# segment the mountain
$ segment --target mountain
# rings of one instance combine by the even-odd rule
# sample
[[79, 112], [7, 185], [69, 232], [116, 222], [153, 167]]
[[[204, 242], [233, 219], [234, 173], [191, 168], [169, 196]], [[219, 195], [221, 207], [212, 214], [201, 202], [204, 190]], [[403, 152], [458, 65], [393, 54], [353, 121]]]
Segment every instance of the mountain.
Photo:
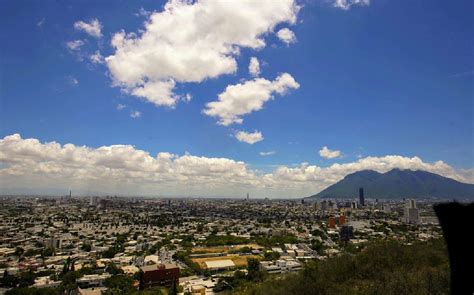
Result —
[[358, 197], [359, 188], [363, 186], [365, 198], [395, 199], [400, 198], [417, 198], [432, 197], [446, 199], [474, 199], [474, 184], [467, 184], [429, 172], [418, 170], [418, 171], [394, 169], [385, 173], [381, 173], [370, 170], [359, 171], [348, 175], [343, 179], [309, 198], [354, 198]]

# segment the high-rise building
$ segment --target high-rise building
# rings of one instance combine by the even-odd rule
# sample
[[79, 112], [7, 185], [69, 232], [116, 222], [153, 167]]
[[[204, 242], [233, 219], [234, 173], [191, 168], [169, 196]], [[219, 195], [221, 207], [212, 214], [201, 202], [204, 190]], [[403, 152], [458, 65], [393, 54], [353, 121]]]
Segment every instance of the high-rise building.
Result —
[[97, 206], [98, 204], [98, 197], [96, 196], [92, 196], [90, 197], [90, 201], [89, 205], [92, 206]]
[[331, 228], [335, 228], [335, 221], [334, 217], [330, 216], [328, 222], [328, 227]]
[[360, 189], [359, 187], [359, 202], [361, 206], [365, 206], [364, 191], [365, 190], [361, 187]]
[[408, 223], [418, 224], [420, 220], [419, 214], [419, 210], [416, 205], [416, 200], [414, 199], [407, 199], [406, 201], [405, 199], [404, 217], [404, 221]]
[[54, 237], [46, 240], [45, 239], [45, 244], [49, 247], [54, 249], [58, 249], [62, 248], [62, 242], [63, 242], [61, 238]]
[[344, 215], [340, 215], [339, 218], [339, 226], [341, 226], [345, 224], [346, 222], [346, 216]]

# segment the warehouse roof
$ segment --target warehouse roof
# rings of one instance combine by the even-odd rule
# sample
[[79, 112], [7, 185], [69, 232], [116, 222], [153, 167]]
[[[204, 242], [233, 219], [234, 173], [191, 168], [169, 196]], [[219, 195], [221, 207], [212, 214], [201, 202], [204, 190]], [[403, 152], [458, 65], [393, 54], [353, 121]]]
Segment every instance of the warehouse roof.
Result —
[[235, 265], [233, 261], [229, 259], [221, 259], [223, 260], [218, 260], [206, 261], [205, 263], [208, 269], [220, 269], [224, 268], [235, 267]]

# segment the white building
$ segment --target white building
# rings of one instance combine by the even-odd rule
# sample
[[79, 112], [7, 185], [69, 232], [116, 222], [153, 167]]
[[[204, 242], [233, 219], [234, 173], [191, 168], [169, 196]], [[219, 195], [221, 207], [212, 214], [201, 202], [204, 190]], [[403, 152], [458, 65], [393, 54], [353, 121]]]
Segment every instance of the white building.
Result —
[[407, 199], [406, 201], [405, 199], [404, 217], [404, 221], [408, 223], [418, 224], [420, 221], [419, 210], [416, 205], [416, 200], [414, 199]]

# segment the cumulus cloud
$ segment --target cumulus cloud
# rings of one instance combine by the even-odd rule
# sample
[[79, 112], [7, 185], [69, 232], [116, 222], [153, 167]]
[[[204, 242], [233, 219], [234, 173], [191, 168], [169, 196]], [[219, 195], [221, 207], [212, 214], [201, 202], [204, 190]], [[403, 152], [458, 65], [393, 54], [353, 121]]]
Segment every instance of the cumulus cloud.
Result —
[[99, 51], [96, 51], [95, 53], [89, 56], [90, 61], [95, 64], [100, 64], [104, 63], [104, 58]]
[[3, 189], [16, 190], [28, 187], [36, 190], [61, 189], [89, 189], [117, 194], [149, 194], [163, 193], [212, 195], [233, 196], [240, 192], [252, 191], [255, 195], [275, 197], [301, 197], [313, 194], [338, 181], [348, 174], [361, 170], [370, 169], [385, 173], [394, 168], [418, 170], [425, 170], [465, 182], [474, 183], [474, 170], [456, 170], [441, 161], [427, 163], [416, 157], [409, 158], [401, 156], [367, 157], [351, 163], [336, 164], [326, 167], [321, 167], [304, 163], [296, 167], [280, 166], [270, 173], [262, 174], [252, 169], [244, 162], [226, 158], [214, 158], [190, 155], [177, 155], [167, 152], [160, 152], [153, 156], [130, 145], [113, 145], [94, 148], [69, 144], [62, 145], [56, 142], [43, 143], [33, 138], [24, 139], [18, 133], [0, 139], [0, 185]]
[[266, 152], [260, 152], [259, 154], [262, 156], [270, 156], [276, 154], [276, 151], [268, 151]]
[[282, 28], [284, 29], [280, 29], [277, 33], [277, 37], [283, 42], [287, 44], [295, 43], [296, 41], [296, 37], [294, 33], [294, 32], [287, 28]]
[[140, 118], [141, 116], [141, 112], [139, 111], [131, 111], [130, 113], [130, 117], [135, 119], [136, 118]]
[[[144, 98], [160, 106], [172, 106], [181, 98], [173, 93], [175, 83], [190, 82], [199, 83], [206, 79], [218, 77], [225, 74], [235, 73], [237, 69], [236, 57], [239, 53], [241, 48], [260, 49], [266, 46], [264, 38], [266, 34], [272, 33], [273, 28], [280, 23], [296, 23], [298, 8], [294, 0], [232, 1], [214, 1], [204, 0], [195, 2], [174, 0], [166, 3], [163, 11], [152, 13], [140, 34], [119, 32], [114, 35], [111, 43], [115, 52], [105, 59], [115, 85], [127, 90], [130, 94]], [[153, 91], [145, 91], [164, 84], [167, 86], [168, 91], [160, 93], [158, 101]]]
[[74, 28], [77, 30], [83, 31], [92, 36], [96, 38], [100, 38], [102, 37], [102, 33], [101, 32], [102, 26], [98, 19], [94, 19], [89, 22], [89, 23], [82, 21], [78, 21], [74, 23]]
[[320, 149], [322, 150], [319, 150], [319, 155], [324, 158], [329, 159], [331, 159], [336, 158], [341, 156], [341, 151], [337, 150], [331, 150], [326, 146], [325, 146]]
[[164, 81], [160, 81], [150, 82], [138, 87], [134, 88], [131, 92], [134, 96], [140, 97], [158, 106], [163, 106], [174, 107], [176, 103], [181, 97], [171, 92], [175, 86], [174, 80], [170, 80]]
[[260, 64], [257, 58], [256, 57], [252, 57], [250, 60], [249, 66], [248, 69], [250, 74], [255, 77], [259, 75], [260, 73]]
[[84, 44], [85, 43], [81, 40], [74, 40], [66, 43], [66, 46], [71, 50], [75, 51], [80, 49]]
[[333, 4], [335, 6], [333, 7], [339, 8], [345, 10], [349, 10], [353, 5], [366, 6], [370, 5], [370, 0], [335, 0]]
[[235, 134], [235, 137], [238, 141], [243, 142], [250, 144], [253, 144], [263, 140], [264, 138], [261, 132], [255, 131], [253, 133], [242, 131], [240, 131]]
[[207, 103], [203, 113], [210, 116], [219, 118], [218, 124], [226, 126], [234, 123], [241, 124], [243, 121], [242, 116], [263, 108], [264, 103], [273, 98], [273, 93], [277, 93], [283, 95], [290, 89], [298, 89], [299, 85], [290, 74], [285, 73], [278, 76], [273, 82], [262, 78], [257, 78], [253, 80], [247, 81], [242, 84], [230, 85], [226, 87], [225, 91], [219, 94], [217, 101]]
[[158, 153], [155, 157], [146, 152], [129, 145], [116, 145], [93, 148], [69, 144], [61, 145], [55, 142], [42, 143], [35, 139], [23, 139], [20, 135], [16, 134], [0, 139], [0, 179], [4, 188], [25, 185], [36, 187], [48, 186], [80, 187], [93, 185], [102, 190], [113, 191], [119, 184], [125, 186], [126, 191], [137, 193], [137, 189], [145, 187], [149, 189], [148, 194], [159, 188], [165, 187], [170, 190], [182, 193], [187, 192], [179, 189], [187, 187], [203, 193], [200, 189], [210, 190], [229, 194], [234, 190], [243, 187], [283, 196], [289, 193], [308, 195], [316, 192], [352, 173], [360, 170], [371, 169], [381, 172], [385, 172], [395, 168], [429, 171], [466, 182], [474, 182], [473, 171], [458, 171], [441, 161], [426, 163], [417, 157], [410, 158], [401, 156], [367, 157], [352, 163], [336, 164], [324, 168], [304, 163], [297, 167], [280, 166], [269, 174], [259, 174], [249, 168], [247, 164], [232, 159], [199, 157], [187, 154], [180, 156], [165, 152]]

